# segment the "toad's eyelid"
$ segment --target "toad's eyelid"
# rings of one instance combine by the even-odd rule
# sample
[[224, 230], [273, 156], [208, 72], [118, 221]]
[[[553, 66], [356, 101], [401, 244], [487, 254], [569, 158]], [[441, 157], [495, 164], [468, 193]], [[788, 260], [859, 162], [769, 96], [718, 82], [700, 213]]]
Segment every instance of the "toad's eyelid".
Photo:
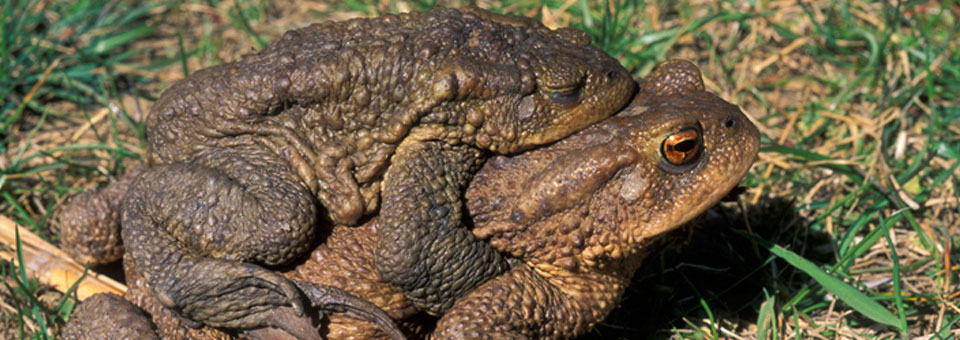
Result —
[[572, 79], [566, 79], [561, 82], [550, 84], [540, 84], [543, 86], [540, 86], [543, 91], [551, 93], [558, 93], [574, 91], [584, 87], [586, 82], [586, 75], [581, 75], [576, 77], [571, 77]]
[[556, 88], [544, 87], [544, 89], [543, 90], [552, 94], [567, 94], [571, 93], [580, 88], [580, 87], [579, 83], [578, 85]]

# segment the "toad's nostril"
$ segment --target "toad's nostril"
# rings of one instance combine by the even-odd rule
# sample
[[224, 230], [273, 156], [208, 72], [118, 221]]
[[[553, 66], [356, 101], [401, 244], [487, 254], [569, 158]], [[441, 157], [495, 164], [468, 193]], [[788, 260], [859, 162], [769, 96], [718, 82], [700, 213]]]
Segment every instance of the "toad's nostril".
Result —
[[734, 118], [730, 117], [731, 118], [727, 118], [723, 123], [724, 127], [728, 128], [732, 128], [736, 126], [736, 121]]
[[618, 74], [616, 71], [611, 70], [606, 73], [606, 77], [608, 80], [612, 80], [616, 78], [617, 78]]

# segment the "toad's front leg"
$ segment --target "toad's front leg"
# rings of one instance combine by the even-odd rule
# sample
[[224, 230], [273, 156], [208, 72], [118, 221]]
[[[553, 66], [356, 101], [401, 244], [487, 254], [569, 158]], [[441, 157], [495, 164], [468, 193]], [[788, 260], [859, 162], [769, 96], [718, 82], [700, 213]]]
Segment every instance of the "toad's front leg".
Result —
[[[547, 269], [557, 275], [554, 282], [545, 278], [543, 273], [524, 263], [515, 266], [505, 273], [485, 283], [462, 298], [439, 320], [431, 339], [571, 339], [583, 334], [606, 316], [619, 298], [628, 280], [616, 275], [554, 271], [556, 267], [546, 265]], [[558, 286], [556, 282], [563, 282], [565, 286]]]
[[[186, 319], [212, 326], [243, 329], [276, 328], [302, 339], [320, 339], [310, 320], [303, 312], [301, 293], [294, 284], [282, 276], [258, 265], [280, 265], [302, 254], [310, 247], [318, 212], [316, 201], [288, 164], [264, 148], [251, 145], [209, 149], [200, 153], [195, 162], [157, 165], [144, 172], [132, 185], [123, 203], [122, 235], [137, 270], [145, 278], [160, 302]], [[357, 303], [364, 309], [370, 304]]]
[[385, 173], [375, 264], [382, 278], [397, 286], [416, 306], [434, 315], [442, 314], [458, 298], [478, 285], [504, 271], [508, 266], [504, 258], [490, 245], [475, 237], [470, 229], [463, 225], [463, 190], [481, 163], [480, 151], [466, 145], [453, 145], [437, 141], [419, 141], [412, 139], [402, 142], [391, 160], [391, 168]]

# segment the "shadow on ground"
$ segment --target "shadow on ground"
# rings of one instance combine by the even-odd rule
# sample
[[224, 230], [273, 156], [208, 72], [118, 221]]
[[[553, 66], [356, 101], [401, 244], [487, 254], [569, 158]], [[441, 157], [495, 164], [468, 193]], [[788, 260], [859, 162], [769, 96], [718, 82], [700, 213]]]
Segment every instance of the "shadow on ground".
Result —
[[[707, 315], [701, 301], [705, 302], [715, 318], [725, 320], [726, 327], [734, 326], [733, 332], [743, 332], [756, 322], [758, 308], [765, 298], [765, 291], [772, 295], [778, 285], [799, 286], [806, 280], [806, 275], [799, 275], [785, 262], [772, 260], [769, 252], [740, 234], [747, 231], [740, 208], [730, 202], [711, 209], [692, 226], [676, 231], [667, 238], [681, 239], [680, 245], [663, 245], [648, 257], [636, 274], [619, 307], [602, 323], [580, 339], [661, 339], [671, 337], [673, 329], [691, 329], [691, 324], [699, 327], [709, 325]], [[792, 201], [781, 198], [771, 198], [748, 208], [750, 227], [759, 237], [802, 253], [804, 257], [816, 263], [833, 262], [833, 250], [827, 234], [807, 230], [800, 216], [796, 215]]]

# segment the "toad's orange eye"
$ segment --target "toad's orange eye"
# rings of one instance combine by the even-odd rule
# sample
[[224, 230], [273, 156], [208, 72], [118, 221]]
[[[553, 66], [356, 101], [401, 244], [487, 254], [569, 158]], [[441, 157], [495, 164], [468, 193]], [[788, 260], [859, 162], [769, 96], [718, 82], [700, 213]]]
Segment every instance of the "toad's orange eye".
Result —
[[668, 136], [662, 143], [661, 153], [664, 159], [672, 165], [679, 166], [686, 165], [696, 160], [701, 147], [702, 141], [699, 131], [693, 128], [687, 128]]

